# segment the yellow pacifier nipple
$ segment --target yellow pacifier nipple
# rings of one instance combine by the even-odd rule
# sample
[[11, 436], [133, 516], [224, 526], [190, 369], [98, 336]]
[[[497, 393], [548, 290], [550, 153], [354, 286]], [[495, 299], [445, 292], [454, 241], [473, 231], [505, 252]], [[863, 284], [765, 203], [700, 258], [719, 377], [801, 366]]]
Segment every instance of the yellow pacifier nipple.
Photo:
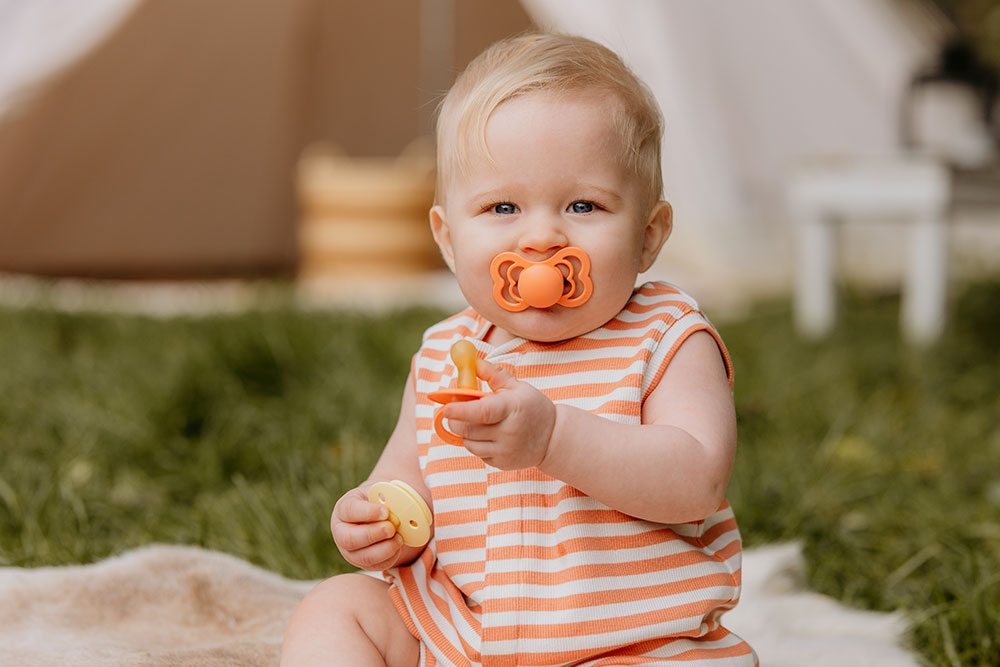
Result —
[[458, 372], [457, 384], [458, 388], [475, 390], [479, 388], [479, 383], [476, 371], [476, 364], [477, 356], [475, 348], [473, 344], [467, 340], [463, 339], [453, 344], [450, 350], [450, 355], [457, 368]]
[[427, 543], [430, 538], [430, 527], [433, 521], [431, 512], [425, 501], [411, 486], [400, 480], [394, 480], [390, 482], [377, 482], [370, 487], [368, 494], [370, 502], [384, 505], [389, 512], [388, 520], [395, 526], [405, 545], [419, 547]]

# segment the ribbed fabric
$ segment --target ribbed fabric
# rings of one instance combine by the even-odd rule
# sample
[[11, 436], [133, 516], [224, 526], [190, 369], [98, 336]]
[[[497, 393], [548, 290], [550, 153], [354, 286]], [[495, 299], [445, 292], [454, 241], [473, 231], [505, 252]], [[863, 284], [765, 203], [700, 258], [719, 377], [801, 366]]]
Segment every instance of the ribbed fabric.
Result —
[[640, 424], [642, 403], [658, 383], [679, 345], [694, 332], [704, 330], [716, 337], [732, 382], [732, 366], [719, 336], [691, 298], [670, 284], [648, 283], [637, 289], [624, 310], [602, 327], [581, 337], [557, 343], [538, 343], [518, 338], [495, 348], [483, 341], [491, 325], [470, 308], [428, 329], [414, 363], [417, 438], [420, 467], [433, 499], [435, 536], [414, 564], [385, 572], [395, 604], [410, 630], [422, 641], [422, 665], [504, 667], [556, 665], [645, 665], [676, 661], [697, 665], [756, 665], [756, 658], [748, 645], [719, 624], [720, 615], [737, 603], [740, 589], [740, 536], [728, 503], [704, 521], [673, 525], [651, 523], [625, 515], [534, 469], [503, 471], [489, 466], [462, 447], [445, 444], [433, 433], [432, 418], [437, 406], [427, 398], [428, 392], [455, 385], [457, 372], [449, 357], [450, 346], [461, 337], [472, 341], [480, 355], [545, 393], [554, 402], [575, 406], [623, 424]]

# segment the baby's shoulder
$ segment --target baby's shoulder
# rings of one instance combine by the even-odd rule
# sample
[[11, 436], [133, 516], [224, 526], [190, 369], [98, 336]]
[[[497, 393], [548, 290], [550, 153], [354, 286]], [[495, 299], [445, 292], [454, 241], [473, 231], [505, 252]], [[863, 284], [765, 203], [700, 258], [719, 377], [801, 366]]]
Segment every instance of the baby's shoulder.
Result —
[[641, 313], [646, 314], [657, 313], [675, 319], [692, 312], [701, 312], [697, 300], [677, 286], [663, 281], [651, 281], [635, 288], [631, 298], [622, 311], [622, 315]]

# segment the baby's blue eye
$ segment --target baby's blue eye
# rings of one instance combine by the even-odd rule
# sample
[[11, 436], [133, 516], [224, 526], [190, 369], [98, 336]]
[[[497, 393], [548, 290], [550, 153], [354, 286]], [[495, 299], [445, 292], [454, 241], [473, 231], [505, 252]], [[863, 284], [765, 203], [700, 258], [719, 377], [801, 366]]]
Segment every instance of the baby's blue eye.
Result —
[[517, 212], [517, 208], [514, 204], [508, 203], [498, 203], [493, 206], [493, 212], [502, 215], [509, 215], [513, 214]]
[[580, 201], [572, 203], [570, 208], [573, 213], [583, 214], [592, 212], [594, 209], [594, 205], [590, 202]]

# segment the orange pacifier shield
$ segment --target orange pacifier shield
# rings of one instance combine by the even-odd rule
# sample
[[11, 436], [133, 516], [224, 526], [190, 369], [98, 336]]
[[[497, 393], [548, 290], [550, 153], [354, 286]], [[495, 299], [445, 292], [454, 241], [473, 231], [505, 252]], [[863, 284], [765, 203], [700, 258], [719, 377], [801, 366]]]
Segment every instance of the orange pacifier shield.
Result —
[[593, 285], [590, 275], [590, 258], [582, 248], [568, 247], [559, 251], [549, 258], [540, 262], [534, 262], [512, 252], [499, 253], [491, 262], [490, 271], [493, 282], [493, 295], [497, 303], [508, 311], [519, 312], [531, 307], [540, 309], [560, 305], [566, 307], [577, 307], [583, 305], [593, 293]]
[[[469, 401], [478, 399], [488, 393], [479, 389], [479, 381], [476, 375], [476, 350], [470, 341], [462, 339], [453, 344], [450, 351], [450, 355], [458, 370], [457, 387], [433, 392], [428, 395], [430, 399], [438, 403], [445, 404], [458, 401]], [[443, 407], [436, 410], [433, 423], [435, 431], [442, 440], [450, 444], [461, 446], [465, 443], [462, 438], [447, 430], [444, 425]]]

